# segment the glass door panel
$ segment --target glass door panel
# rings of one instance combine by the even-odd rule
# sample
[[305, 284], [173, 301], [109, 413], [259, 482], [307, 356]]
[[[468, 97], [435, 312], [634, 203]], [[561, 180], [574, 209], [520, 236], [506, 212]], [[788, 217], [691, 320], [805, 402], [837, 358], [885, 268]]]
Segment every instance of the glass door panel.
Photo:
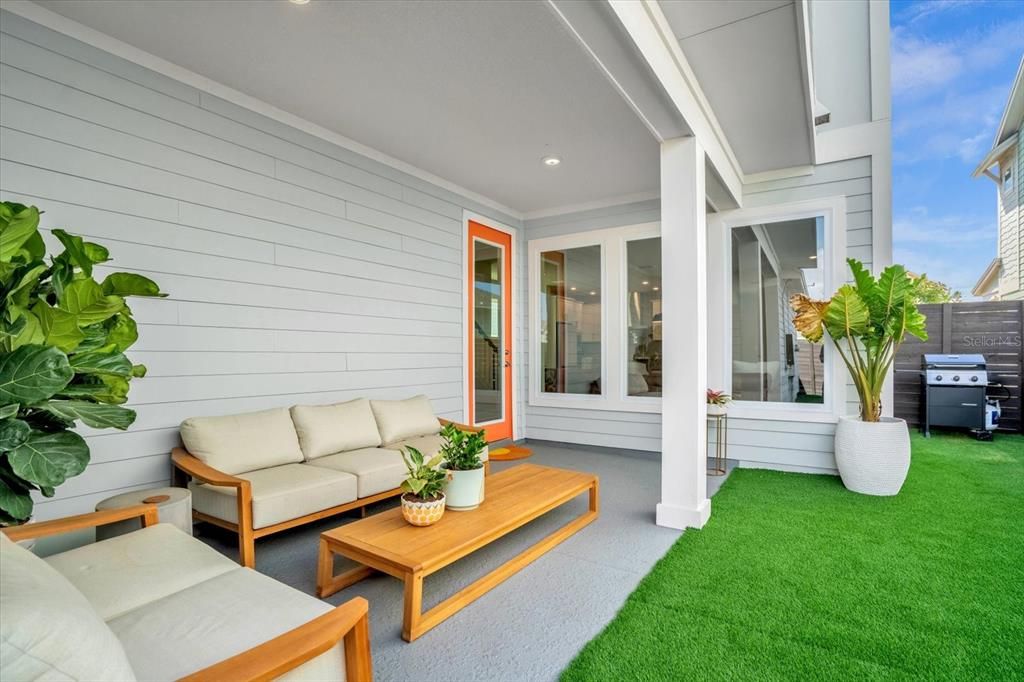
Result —
[[503, 326], [503, 248], [480, 240], [474, 240], [474, 278], [473, 331], [474, 337], [473, 370], [474, 385], [473, 406], [476, 425], [500, 420], [503, 416], [504, 395], [503, 366], [506, 346]]

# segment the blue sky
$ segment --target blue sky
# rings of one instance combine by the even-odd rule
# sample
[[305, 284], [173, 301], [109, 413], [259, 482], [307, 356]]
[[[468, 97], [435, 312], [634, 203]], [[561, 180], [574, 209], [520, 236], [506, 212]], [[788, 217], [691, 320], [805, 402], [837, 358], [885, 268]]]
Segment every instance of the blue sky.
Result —
[[994, 183], [986, 178], [973, 179], [970, 174], [990, 147], [1024, 48], [1024, 0], [892, 0], [891, 5], [893, 157], [893, 215], [894, 261], [906, 265], [910, 270], [944, 282], [970, 298], [970, 289], [996, 253], [996, 200]]

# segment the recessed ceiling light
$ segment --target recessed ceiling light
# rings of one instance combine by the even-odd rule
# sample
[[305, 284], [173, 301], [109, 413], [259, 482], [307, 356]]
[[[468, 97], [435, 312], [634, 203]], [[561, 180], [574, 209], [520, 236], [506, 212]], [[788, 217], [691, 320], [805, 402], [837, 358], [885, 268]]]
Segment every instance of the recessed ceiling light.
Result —
[[654, 292], [659, 290], [659, 287], [653, 287]]
[[817, 258], [816, 254], [808, 257], [810, 258], [808, 259], [812, 260], [816, 260]]
[[549, 167], [553, 167], [558, 166], [561, 162], [561, 158], [556, 156], [547, 156], [542, 159], [542, 163]]
[[308, 4], [311, 0], [289, 0], [292, 4], [299, 5], [304, 5]]
[[577, 286], [576, 288], [575, 286], [570, 288], [572, 292], [573, 291], [577, 291]]
[[594, 296], [598, 293], [595, 291], [591, 291], [588, 293], [592, 296]]
[[650, 283], [647, 281], [642, 281], [642, 285], [646, 286], [647, 285]]

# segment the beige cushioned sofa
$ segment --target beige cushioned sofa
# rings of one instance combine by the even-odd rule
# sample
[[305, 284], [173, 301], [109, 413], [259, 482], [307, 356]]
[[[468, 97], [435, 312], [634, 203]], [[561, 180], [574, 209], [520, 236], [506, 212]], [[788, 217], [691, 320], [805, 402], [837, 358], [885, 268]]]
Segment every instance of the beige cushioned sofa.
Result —
[[[157, 524], [156, 506], [143, 505], [4, 529], [0, 536], [0, 680], [15, 682], [30, 680], [95, 680], [124, 681], [281, 679], [286, 680], [369, 680], [372, 676], [369, 648], [366, 601], [358, 597], [336, 608], [236, 563], [170, 524]], [[136, 517], [143, 517], [143, 529], [42, 559], [13, 541], [67, 532]]]
[[194, 517], [239, 533], [240, 563], [254, 567], [254, 543], [257, 538], [398, 495], [406, 472], [401, 453], [402, 447], [413, 446], [429, 457], [441, 451], [442, 437], [438, 434], [445, 421], [436, 417], [426, 395], [403, 400], [357, 400], [331, 405], [300, 405], [245, 414], [185, 419], [180, 428], [184, 448], [172, 452], [179, 483], [192, 489]]

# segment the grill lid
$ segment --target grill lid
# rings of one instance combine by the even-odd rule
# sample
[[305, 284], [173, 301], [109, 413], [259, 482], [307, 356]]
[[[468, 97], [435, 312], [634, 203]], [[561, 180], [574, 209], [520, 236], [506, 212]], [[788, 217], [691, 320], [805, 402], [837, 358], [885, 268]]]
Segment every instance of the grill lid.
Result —
[[977, 354], [924, 354], [922, 364], [925, 369], [975, 369], [984, 370], [986, 367], [986, 361], [983, 355]]

